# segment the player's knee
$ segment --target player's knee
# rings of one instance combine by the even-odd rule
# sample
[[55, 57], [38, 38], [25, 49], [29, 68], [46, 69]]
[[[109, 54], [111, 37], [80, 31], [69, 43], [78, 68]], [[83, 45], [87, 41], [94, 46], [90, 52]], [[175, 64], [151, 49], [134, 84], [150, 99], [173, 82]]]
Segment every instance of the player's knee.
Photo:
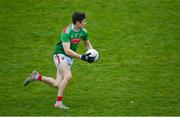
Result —
[[57, 82], [56, 82], [52, 85], [55, 85], [53, 86], [58, 88], [59, 87], [59, 83]]
[[72, 75], [71, 74], [67, 74], [66, 76], [65, 74], [65, 79], [67, 80], [71, 80], [72, 79]]

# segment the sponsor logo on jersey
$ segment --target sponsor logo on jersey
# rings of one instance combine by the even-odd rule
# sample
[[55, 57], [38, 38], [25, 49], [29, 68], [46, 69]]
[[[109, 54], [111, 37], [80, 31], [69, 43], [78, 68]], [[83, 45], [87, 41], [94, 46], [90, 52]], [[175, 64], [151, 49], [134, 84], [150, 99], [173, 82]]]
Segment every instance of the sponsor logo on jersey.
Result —
[[73, 44], [76, 44], [80, 42], [80, 39], [79, 38], [75, 38], [71, 40], [72, 45]]

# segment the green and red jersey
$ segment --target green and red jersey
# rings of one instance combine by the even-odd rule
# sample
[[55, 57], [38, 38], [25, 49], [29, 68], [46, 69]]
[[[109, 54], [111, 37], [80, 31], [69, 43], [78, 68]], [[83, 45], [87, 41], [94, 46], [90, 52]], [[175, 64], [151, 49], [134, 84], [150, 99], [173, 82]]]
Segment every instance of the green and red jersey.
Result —
[[64, 50], [63, 47], [62, 43], [65, 42], [69, 42], [70, 44], [70, 49], [71, 49], [76, 52], [76, 51], [78, 47], [79, 42], [83, 39], [84, 41], [88, 40], [88, 34], [86, 29], [85, 28], [81, 29], [77, 32], [74, 30], [72, 25], [74, 24], [72, 24], [68, 25], [68, 26], [64, 28], [63, 32], [61, 34], [59, 42], [57, 43], [55, 47], [55, 51], [54, 54], [63, 54], [67, 56], [69, 55], [66, 55]]

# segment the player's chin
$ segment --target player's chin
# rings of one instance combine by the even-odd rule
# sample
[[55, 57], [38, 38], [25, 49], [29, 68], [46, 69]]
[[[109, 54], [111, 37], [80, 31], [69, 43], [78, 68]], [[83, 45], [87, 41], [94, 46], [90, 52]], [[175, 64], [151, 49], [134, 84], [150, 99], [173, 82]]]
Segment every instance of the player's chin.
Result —
[[86, 26], [87, 25], [82, 25], [81, 29], [82, 28], [85, 28]]

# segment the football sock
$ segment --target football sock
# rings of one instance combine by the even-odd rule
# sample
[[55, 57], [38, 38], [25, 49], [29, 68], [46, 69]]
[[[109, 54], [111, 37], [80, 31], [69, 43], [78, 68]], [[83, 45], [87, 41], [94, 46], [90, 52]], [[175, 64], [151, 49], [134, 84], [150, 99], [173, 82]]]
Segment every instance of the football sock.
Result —
[[37, 79], [40, 81], [42, 80], [42, 76], [40, 75], [39, 74]]
[[41, 81], [42, 80], [42, 76], [41, 75], [38, 75], [34, 76], [35, 80], [37, 80]]
[[58, 96], [57, 98], [56, 105], [61, 105], [62, 103], [63, 96], [62, 98], [62, 96]]

